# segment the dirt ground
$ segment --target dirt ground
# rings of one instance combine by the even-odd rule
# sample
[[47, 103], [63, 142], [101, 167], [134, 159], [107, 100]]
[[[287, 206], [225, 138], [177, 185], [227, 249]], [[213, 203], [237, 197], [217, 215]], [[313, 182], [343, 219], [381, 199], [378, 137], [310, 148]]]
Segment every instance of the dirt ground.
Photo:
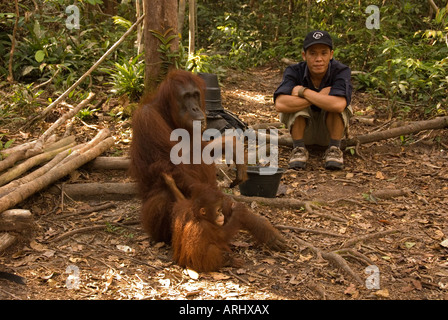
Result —
[[[290, 248], [283, 252], [275, 252], [256, 245], [247, 233], [241, 232], [232, 243], [232, 251], [245, 262], [241, 268], [224, 268], [218, 272], [200, 273], [184, 270], [170, 261], [170, 245], [152, 242], [135, 221], [139, 217], [139, 200], [113, 201], [94, 200], [76, 201], [44, 190], [21, 204], [23, 208], [30, 209], [35, 218], [35, 228], [31, 234], [22, 234], [19, 242], [0, 255], [0, 264], [3, 269], [26, 277], [26, 286], [0, 279], [0, 299], [20, 300], [51, 299], [104, 300], [112, 299], [187, 300], [327, 300], [442, 300], [448, 298], [448, 135], [446, 131], [433, 131], [360, 146], [358, 153], [345, 151], [345, 169], [337, 172], [326, 171], [322, 166], [323, 149], [311, 148], [309, 165], [302, 171], [287, 170], [282, 177], [278, 197], [309, 201], [311, 211], [304, 208], [276, 208], [253, 202], [248, 204], [256, 213], [265, 216], [275, 225], [280, 225]], [[223, 105], [251, 125], [278, 121], [272, 102], [272, 94], [282, 79], [280, 67], [266, 66], [247, 71], [228, 74], [223, 82], [222, 93]], [[357, 115], [378, 117], [376, 124], [366, 124], [353, 119], [350, 134], [355, 135], [389, 128], [398, 122], [386, 120], [379, 111], [386, 102], [374, 99], [365, 93], [355, 92], [352, 104]], [[84, 166], [67, 182], [130, 182], [124, 171], [95, 172]], [[129, 124], [112, 125], [98, 120], [97, 129], [109, 125], [117, 139], [116, 147], [109, 152], [110, 156], [126, 156], [130, 138]], [[328, 253], [336, 251], [359, 278], [360, 282], [328, 257]], [[280, 146], [280, 167], [287, 167], [290, 148]], [[389, 190], [407, 191], [400, 196], [388, 197]], [[305, 241], [321, 251], [317, 254], [305, 245]], [[112, 207], [101, 210], [94, 208], [109, 203]], [[354, 241], [365, 235], [375, 235], [362, 241]], [[387, 192], [385, 197], [375, 196], [376, 192]]]

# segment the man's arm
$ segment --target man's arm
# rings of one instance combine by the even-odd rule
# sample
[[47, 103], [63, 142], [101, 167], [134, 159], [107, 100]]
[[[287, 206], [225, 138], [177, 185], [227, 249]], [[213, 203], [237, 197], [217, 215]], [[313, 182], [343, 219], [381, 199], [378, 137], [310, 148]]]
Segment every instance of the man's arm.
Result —
[[324, 110], [332, 112], [336, 112], [341, 113], [346, 106], [346, 101], [345, 97], [335, 96], [331, 96], [329, 95], [331, 87], [323, 88], [320, 92], [316, 92], [312, 90], [308, 89], [304, 91], [304, 98], [298, 97], [298, 90], [303, 87], [299, 85], [294, 87], [290, 95], [282, 95], [278, 96], [275, 102], [275, 107], [277, 112], [289, 113], [293, 113], [305, 109], [310, 106], [314, 105]]
[[302, 110], [307, 108], [312, 105], [308, 100], [304, 98], [298, 97], [298, 91], [302, 86], [299, 85], [294, 87], [290, 95], [283, 94], [279, 95], [275, 101], [275, 107], [277, 112], [288, 113], [294, 113]]
[[311, 104], [315, 105], [323, 110], [330, 112], [338, 113], [342, 113], [347, 105], [346, 97], [340, 96], [335, 96], [329, 95], [331, 87], [325, 87], [319, 93], [309, 89], [304, 91], [303, 95], [306, 100]]

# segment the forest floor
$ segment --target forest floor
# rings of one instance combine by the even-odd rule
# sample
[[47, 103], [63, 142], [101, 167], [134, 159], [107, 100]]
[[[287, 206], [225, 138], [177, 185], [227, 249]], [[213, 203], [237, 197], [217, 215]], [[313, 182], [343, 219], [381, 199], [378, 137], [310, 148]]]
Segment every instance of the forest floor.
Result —
[[[290, 248], [283, 252], [275, 252], [256, 245], [247, 233], [241, 232], [232, 243], [232, 252], [245, 262], [240, 268], [224, 268], [218, 272], [200, 273], [184, 270], [171, 262], [169, 244], [151, 242], [138, 223], [129, 225], [122, 222], [138, 219], [140, 203], [137, 199], [122, 201], [106, 201], [114, 207], [86, 213], [90, 209], [106, 202], [100, 199], [77, 201], [46, 191], [29, 198], [21, 206], [32, 211], [37, 226], [31, 234], [21, 236], [21, 241], [0, 254], [0, 265], [26, 278], [27, 285], [20, 285], [0, 279], [0, 299], [64, 299], [87, 300], [126, 299], [173, 300], [183, 299], [224, 300], [230, 299], [253, 300], [403, 300], [448, 299], [448, 132], [439, 130], [359, 146], [359, 153], [345, 152], [345, 168], [341, 171], [326, 171], [322, 166], [323, 148], [310, 148], [310, 162], [304, 171], [287, 170], [283, 175], [277, 197], [292, 198], [313, 203], [313, 210], [271, 207], [255, 203], [248, 204], [253, 211], [268, 218], [272, 224], [298, 228], [281, 230]], [[274, 66], [265, 66], [242, 72], [235, 71], [223, 81], [222, 94], [223, 106], [251, 125], [278, 121], [272, 102], [272, 95], [281, 80], [282, 69]], [[352, 104], [357, 115], [377, 117], [377, 122], [370, 125], [352, 120], [350, 136], [396, 126], [398, 121], [388, 121], [379, 111], [387, 102], [355, 91]], [[110, 127], [117, 139], [116, 147], [107, 154], [126, 156], [129, 145], [129, 122], [118, 124], [104, 120], [95, 122], [93, 128], [77, 128], [82, 136], [95, 128]], [[131, 182], [125, 171], [93, 171], [84, 166], [66, 182]], [[362, 281], [357, 281], [341, 267], [305, 246], [303, 240], [326, 253], [345, 248], [340, 254]], [[374, 197], [375, 191], [408, 190], [404, 195], [384, 198]], [[280, 146], [280, 167], [287, 167], [290, 148]], [[56, 241], [52, 240], [57, 236], [74, 230], [72, 236]], [[361, 241], [350, 241], [366, 235], [377, 235]], [[105, 228], [91, 230], [82, 228], [99, 225]]]

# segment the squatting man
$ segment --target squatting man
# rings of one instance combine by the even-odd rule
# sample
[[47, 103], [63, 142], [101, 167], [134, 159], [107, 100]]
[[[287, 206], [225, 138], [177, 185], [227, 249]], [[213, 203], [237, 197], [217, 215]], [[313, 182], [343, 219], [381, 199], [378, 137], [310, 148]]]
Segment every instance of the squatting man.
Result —
[[284, 123], [290, 131], [293, 141], [293, 150], [289, 162], [289, 168], [296, 169], [305, 169], [309, 155], [305, 145], [313, 145], [328, 146], [324, 156], [325, 169], [338, 170], [344, 168], [343, 153], [340, 148], [341, 142], [347, 131], [349, 120], [353, 113], [350, 105], [352, 92], [351, 77], [351, 69], [333, 58], [333, 41], [328, 32], [316, 30], [308, 33], [304, 39], [302, 57], [304, 61], [287, 67], [284, 73], [282, 82], [274, 93], [274, 102], [276, 110], [279, 114], [280, 121]]

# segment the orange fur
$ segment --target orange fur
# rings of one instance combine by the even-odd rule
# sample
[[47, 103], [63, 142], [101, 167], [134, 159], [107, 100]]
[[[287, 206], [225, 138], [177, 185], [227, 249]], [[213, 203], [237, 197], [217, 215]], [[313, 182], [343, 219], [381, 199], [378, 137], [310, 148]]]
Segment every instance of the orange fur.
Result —
[[[141, 218], [143, 227], [153, 240], [172, 243], [174, 252], [179, 252], [179, 263], [194, 266], [202, 270], [212, 270], [223, 264], [218, 257], [228, 250], [228, 241], [240, 229], [248, 230], [258, 242], [267, 244], [276, 249], [283, 243], [280, 233], [264, 218], [254, 214], [241, 204], [234, 205], [230, 197], [223, 195], [223, 212], [225, 219], [224, 226], [210, 226], [208, 221], [194, 218], [195, 211], [187, 208], [188, 202], [192, 206], [195, 201], [187, 200], [182, 209], [182, 202], [177, 200], [166, 184], [161, 173], [167, 173], [174, 179], [179, 190], [188, 199], [197, 199], [192, 196], [192, 186], [199, 183], [205, 184], [209, 190], [218, 190], [216, 178], [216, 169], [214, 164], [184, 164], [174, 165], [170, 160], [170, 150], [177, 142], [169, 140], [173, 129], [182, 128], [192, 131], [187, 119], [179, 119], [179, 89], [194, 84], [200, 91], [200, 108], [205, 112], [204, 90], [205, 86], [203, 80], [190, 72], [175, 70], [170, 73], [154, 95], [143, 99], [132, 120], [133, 135], [130, 153], [131, 159], [130, 173], [137, 183], [142, 203]], [[209, 191], [204, 191], [204, 198], [208, 196]], [[208, 143], [202, 142], [202, 149]]]

